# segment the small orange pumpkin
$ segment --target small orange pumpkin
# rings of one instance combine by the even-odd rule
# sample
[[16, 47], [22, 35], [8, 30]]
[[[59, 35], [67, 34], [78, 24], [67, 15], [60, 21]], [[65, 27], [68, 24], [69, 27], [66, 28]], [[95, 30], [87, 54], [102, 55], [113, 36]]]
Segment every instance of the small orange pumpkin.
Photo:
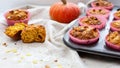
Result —
[[59, 2], [52, 5], [49, 12], [51, 19], [52, 19], [59, 22], [64, 23], [69, 23], [78, 17], [81, 13], [79, 8], [76, 4], [72, 3], [67, 3], [66, 0], [60, 0], [63, 2]]

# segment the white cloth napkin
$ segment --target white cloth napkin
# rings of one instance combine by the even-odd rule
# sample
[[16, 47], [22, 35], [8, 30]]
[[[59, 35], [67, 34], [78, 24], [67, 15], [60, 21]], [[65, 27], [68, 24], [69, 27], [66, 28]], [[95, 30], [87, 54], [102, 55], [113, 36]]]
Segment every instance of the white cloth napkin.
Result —
[[[5, 35], [4, 31], [7, 26], [5, 19], [0, 19], [0, 68], [85, 68], [85, 67], [79, 56], [76, 51], [73, 50], [67, 47], [63, 42], [63, 37], [66, 31], [74, 22], [74, 21], [67, 25], [68, 24], [62, 24], [55, 21], [50, 20], [49, 15], [49, 7], [45, 6], [35, 6], [31, 5], [29, 6], [19, 7], [21, 8], [28, 9], [29, 12], [30, 10], [31, 16], [31, 20], [30, 18], [29, 24], [40, 24], [45, 26], [47, 35], [46, 40], [44, 43], [23, 43], [21, 40], [17, 41], [13, 41], [12, 39]], [[6, 43], [7, 46], [3, 45]]]

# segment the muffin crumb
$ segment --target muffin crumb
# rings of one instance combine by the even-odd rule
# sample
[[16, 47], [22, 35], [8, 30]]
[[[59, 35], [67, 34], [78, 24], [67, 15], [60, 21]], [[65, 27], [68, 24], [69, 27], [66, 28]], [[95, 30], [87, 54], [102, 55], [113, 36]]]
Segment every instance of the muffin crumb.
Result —
[[54, 62], [58, 62], [58, 60], [54, 60]]
[[50, 66], [49, 65], [45, 65], [45, 68], [50, 68]]
[[3, 46], [7, 47], [7, 43], [3, 43]]

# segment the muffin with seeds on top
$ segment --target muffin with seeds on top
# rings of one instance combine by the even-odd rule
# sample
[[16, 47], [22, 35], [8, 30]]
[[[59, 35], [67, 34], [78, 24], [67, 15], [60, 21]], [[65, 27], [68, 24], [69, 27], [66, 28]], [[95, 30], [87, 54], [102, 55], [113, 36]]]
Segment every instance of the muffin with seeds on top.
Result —
[[95, 8], [90, 8], [86, 11], [88, 16], [99, 16], [104, 17], [108, 19], [110, 14], [110, 11], [106, 9], [102, 8], [101, 8], [93, 7]]
[[89, 16], [85, 16], [81, 18], [79, 18], [79, 24], [83, 26], [90, 26], [96, 28], [100, 30], [104, 28], [106, 24], [107, 20], [107, 19], [103, 17]]
[[29, 19], [30, 19], [30, 13], [26, 10], [18, 9], [14, 9], [16, 10], [11, 10], [5, 13], [5, 15], [4, 15], [8, 25], [13, 25], [18, 22], [22, 22], [27, 24]]
[[116, 20], [110, 23], [110, 30], [113, 31], [120, 31], [120, 20]]
[[93, 7], [97, 7], [104, 8], [110, 10], [115, 6], [110, 2], [106, 0], [97, 0], [91, 3], [92, 8]]
[[117, 31], [113, 31], [115, 32], [111, 32], [106, 36], [105, 43], [106, 41], [106, 46], [110, 48], [111, 49], [120, 51], [120, 33]]
[[91, 44], [96, 43], [99, 39], [99, 30], [95, 28], [88, 26], [76, 26], [78, 27], [73, 27], [69, 32], [69, 36], [72, 41], [79, 44]]

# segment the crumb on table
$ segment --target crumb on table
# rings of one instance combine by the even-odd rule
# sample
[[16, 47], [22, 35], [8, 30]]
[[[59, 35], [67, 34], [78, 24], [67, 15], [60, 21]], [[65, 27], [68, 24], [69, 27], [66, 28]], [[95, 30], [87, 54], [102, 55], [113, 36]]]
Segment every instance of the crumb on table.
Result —
[[50, 66], [49, 65], [45, 65], [45, 68], [50, 68]]
[[7, 47], [7, 43], [3, 43], [3, 46]]

